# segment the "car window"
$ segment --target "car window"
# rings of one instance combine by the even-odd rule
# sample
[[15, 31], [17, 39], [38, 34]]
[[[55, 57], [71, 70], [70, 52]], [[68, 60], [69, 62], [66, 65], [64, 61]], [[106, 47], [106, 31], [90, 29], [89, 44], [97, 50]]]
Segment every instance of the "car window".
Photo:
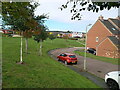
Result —
[[76, 56], [75, 55], [71, 55], [68, 57], [72, 58], [76, 58]]
[[91, 48], [90, 48], [87, 50], [96, 51], [95, 49]]
[[64, 56], [64, 54], [60, 54], [60, 56]]
[[64, 54], [64, 58], [65, 57], [68, 55]]

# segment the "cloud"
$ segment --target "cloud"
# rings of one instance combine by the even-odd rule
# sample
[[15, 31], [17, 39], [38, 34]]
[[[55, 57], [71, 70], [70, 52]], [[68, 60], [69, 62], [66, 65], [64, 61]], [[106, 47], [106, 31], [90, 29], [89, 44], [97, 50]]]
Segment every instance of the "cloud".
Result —
[[75, 22], [71, 20], [71, 17], [72, 15], [69, 10], [71, 9], [69, 8], [65, 9], [61, 11], [59, 8], [61, 7], [61, 5], [66, 3], [68, 1], [66, 0], [41, 0], [39, 1], [40, 5], [36, 10], [35, 13], [36, 15], [40, 15], [44, 13], [47, 14], [48, 14], [50, 20], [51, 19], [56, 20], [62, 22], [68, 22], [66, 23]]
[[38, 15], [44, 14], [42, 13], [48, 14], [49, 18], [48, 23], [47, 24], [50, 29], [58, 29], [62, 30], [60, 29], [67, 30], [74, 30], [76, 31], [80, 29], [84, 31], [87, 25], [91, 23], [93, 25], [96, 21], [100, 15], [104, 15], [102, 16], [106, 19], [110, 18], [114, 18], [117, 17], [118, 13], [118, 9], [115, 9], [113, 8], [109, 10], [105, 9], [107, 10], [100, 11], [97, 13], [90, 11], [84, 11], [80, 12], [82, 16], [82, 20], [78, 21], [71, 20], [71, 18], [72, 14], [70, 12], [71, 6], [70, 4], [68, 8], [61, 11], [59, 8], [60, 6], [61, 8], [61, 5], [66, 3], [68, 1], [66, 0], [41, 0], [39, 1], [40, 5], [36, 10], [35, 14]]
[[87, 20], [93, 21], [97, 20], [100, 15], [101, 15], [105, 18], [103, 19], [114, 18], [118, 16], [118, 9], [112, 8], [110, 10], [104, 9], [106, 10], [100, 11], [98, 13], [91, 11], [85, 11], [81, 12], [82, 16], [83, 14], [82, 19], [86, 21]]
[[[71, 23], [79, 22], [77, 21], [71, 20], [72, 13], [71, 15], [70, 11], [71, 7], [69, 6], [68, 8], [61, 11], [59, 8], [60, 6], [61, 8], [61, 5], [66, 3], [68, 1], [66, 0], [39, 0], [40, 5], [36, 10], [35, 14], [38, 15], [44, 14], [42, 13], [48, 14], [49, 18], [49, 19], [58, 21], [62, 22]], [[99, 16], [102, 15], [106, 18], [110, 18], [111, 16], [113, 17], [117, 17], [118, 9], [113, 9], [113, 8], [110, 10], [106, 10], [108, 9], [101, 11], [100, 11], [97, 13], [90, 11], [83, 11], [81, 12], [82, 18], [82, 20], [86, 20], [85, 21], [87, 20], [94, 21], [97, 19], [98, 19]], [[110, 14], [113, 13], [115, 14]]]

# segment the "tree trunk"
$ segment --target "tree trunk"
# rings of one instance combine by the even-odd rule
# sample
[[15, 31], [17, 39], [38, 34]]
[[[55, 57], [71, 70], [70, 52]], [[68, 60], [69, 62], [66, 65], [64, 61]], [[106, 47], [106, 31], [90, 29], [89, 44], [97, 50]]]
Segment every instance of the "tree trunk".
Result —
[[26, 44], [26, 48], [25, 46], [26, 50], [27, 55], [28, 53], [28, 38], [25, 38]]
[[22, 36], [21, 39], [21, 44], [20, 55], [20, 63], [24, 62], [23, 61], [23, 60], [22, 53], [23, 55], [22, 46]]
[[40, 44], [39, 53], [40, 57], [42, 54], [42, 40], [40, 40]]

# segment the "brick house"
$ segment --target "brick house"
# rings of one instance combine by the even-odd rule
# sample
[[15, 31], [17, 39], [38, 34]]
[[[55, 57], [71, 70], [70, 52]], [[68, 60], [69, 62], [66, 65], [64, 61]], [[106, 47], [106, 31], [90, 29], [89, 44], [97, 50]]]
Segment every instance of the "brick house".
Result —
[[83, 38], [84, 33], [82, 32], [73, 32], [72, 35], [73, 38]]
[[63, 37], [64, 37], [68, 36], [66, 37], [70, 38], [72, 37], [72, 33], [63, 32], [62, 35], [63, 33]]
[[107, 19], [107, 20], [102, 17], [104, 16], [100, 16], [96, 22], [88, 32], [87, 35], [87, 48], [92, 48], [96, 49], [96, 54], [97, 56], [101, 56], [113, 58], [120, 58], [120, 49], [119, 51], [120, 47], [120, 24], [119, 26], [120, 22], [120, 18], [119, 16], [116, 18], [115, 19], [111, 18]]

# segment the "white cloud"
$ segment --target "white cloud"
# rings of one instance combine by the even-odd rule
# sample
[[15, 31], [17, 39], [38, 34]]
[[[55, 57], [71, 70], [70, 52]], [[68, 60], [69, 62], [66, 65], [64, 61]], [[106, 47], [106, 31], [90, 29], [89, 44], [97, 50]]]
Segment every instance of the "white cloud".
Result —
[[[118, 13], [118, 9], [113, 9], [113, 8], [109, 10], [105, 9], [107, 10], [100, 11], [97, 13], [90, 11], [84, 11], [80, 12], [82, 16], [82, 20], [78, 21], [74, 21], [74, 19], [72, 22], [71, 18], [72, 14], [70, 12], [71, 7], [69, 4], [69, 6], [66, 10], [65, 8], [62, 12], [60, 9], [57, 8], [61, 7], [61, 5], [66, 3], [68, 1], [66, 0], [39, 0], [40, 5], [36, 10], [35, 14], [38, 15], [44, 14], [42, 13], [48, 14], [50, 20], [52, 21], [56, 21], [56, 23], [59, 22], [65, 24], [66, 24], [65, 28], [62, 30], [66, 30], [66, 27], [68, 27], [67, 29], [67, 31], [70, 26], [70, 29], [68, 30], [77, 30], [75, 31], [79, 30], [79, 28], [84, 31], [86, 27], [86, 25], [90, 24], [88, 23], [94, 24], [96, 20], [97, 20], [100, 15], [104, 15], [102, 16], [106, 19], [110, 18], [114, 18], [117, 17]], [[51, 29], [57, 29], [57, 30], [60, 29], [61, 31], [61, 26], [57, 25], [57, 28], [55, 27], [51, 27]], [[49, 26], [53, 24], [54, 23], [49, 23]]]
[[118, 16], [118, 9], [115, 9], [113, 8], [109, 10], [106, 9], [102, 11], [99, 11], [98, 13], [90, 11], [85, 11], [80, 13], [83, 15], [82, 18], [84, 20], [89, 20], [93, 21], [97, 20], [100, 15], [101, 15], [105, 18], [103, 19], [114, 18]]
[[61, 7], [61, 5], [66, 3], [68, 1], [66, 0], [41, 0], [39, 1], [40, 5], [36, 10], [35, 14], [38, 15], [44, 14], [42, 13], [48, 14], [49, 18], [50, 19], [51, 19], [63, 22], [75, 22], [71, 20], [71, 17], [72, 15], [69, 10], [70, 8], [65, 9], [61, 11], [59, 8]]
[[[73, 23], [77, 21], [72, 21], [71, 18], [72, 14], [70, 12], [71, 7], [68, 7], [68, 8], [61, 11], [61, 10], [57, 8], [61, 7], [61, 5], [66, 3], [68, 1], [66, 0], [39, 0], [40, 5], [36, 10], [35, 14], [38, 15], [44, 14], [42, 13], [48, 14], [49, 18], [50, 19], [62, 22], [71, 23]], [[117, 11], [118, 9], [110, 9], [112, 10], [108, 10], [100, 11], [97, 13], [90, 11], [83, 11], [81, 12], [82, 18], [82, 20], [93, 20], [91, 21], [98, 19], [99, 16], [102, 15], [107, 19], [107, 18], [114, 17], [112, 18], [117, 17], [118, 13], [118, 11]], [[113, 13], [115, 14], [112, 14]]]

